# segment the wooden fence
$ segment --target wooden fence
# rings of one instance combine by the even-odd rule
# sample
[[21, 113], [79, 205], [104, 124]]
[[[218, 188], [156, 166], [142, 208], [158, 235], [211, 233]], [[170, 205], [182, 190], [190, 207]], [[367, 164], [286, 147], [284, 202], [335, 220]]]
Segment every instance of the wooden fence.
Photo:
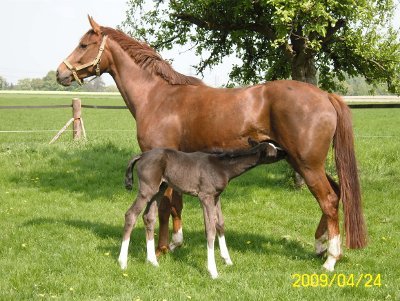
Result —
[[[72, 123], [73, 126], [73, 139], [78, 140], [82, 138], [86, 138], [86, 134], [83, 120], [81, 116], [82, 108], [91, 109], [127, 109], [127, 106], [116, 106], [94, 105], [88, 105], [82, 104], [80, 98], [72, 98], [72, 105], [59, 105], [17, 106], [0, 106], [0, 110], [3, 109], [43, 109], [66, 108], [72, 108], [72, 117], [58, 133], [54, 137], [50, 142], [50, 144], [55, 142], [62, 134]], [[373, 101], [378, 99], [379, 102], [369, 103], [348, 103], [348, 106], [353, 109], [370, 109], [393, 108], [400, 108], [400, 102], [397, 102], [398, 97], [382, 97], [376, 98], [372, 98]], [[371, 97], [364, 97], [345, 97], [345, 100], [350, 101], [367, 101], [371, 100]], [[395, 102], [385, 102], [386, 98], [389, 101], [395, 98]]]

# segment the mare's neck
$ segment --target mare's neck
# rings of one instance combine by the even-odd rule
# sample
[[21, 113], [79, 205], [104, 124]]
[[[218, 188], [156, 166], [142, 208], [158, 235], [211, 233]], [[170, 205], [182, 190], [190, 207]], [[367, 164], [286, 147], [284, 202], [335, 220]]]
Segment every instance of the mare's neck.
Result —
[[259, 160], [260, 156], [259, 152], [255, 152], [257, 153], [234, 157], [230, 158], [228, 157], [222, 158], [221, 162], [224, 166], [224, 170], [228, 175], [229, 179], [232, 179], [239, 176], [245, 172], [253, 168], [258, 165]]
[[148, 104], [151, 99], [150, 94], [158, 85], [166, 86], [167, 84], [164, 80], [139, 67], [134, 61], [115, 41], [109, 40], [109, 46], [111, 50], [111, 63], [108, 71], [113, 78], [125, 102], [135, 119]]

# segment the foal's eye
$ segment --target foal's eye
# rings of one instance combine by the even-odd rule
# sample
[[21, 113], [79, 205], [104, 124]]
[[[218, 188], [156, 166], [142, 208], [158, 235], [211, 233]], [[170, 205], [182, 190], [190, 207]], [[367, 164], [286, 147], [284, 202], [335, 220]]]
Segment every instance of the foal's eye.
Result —
[[81, 44], [78, 46], [82, 49], [86, 49], [88, 45], [86, 44]]

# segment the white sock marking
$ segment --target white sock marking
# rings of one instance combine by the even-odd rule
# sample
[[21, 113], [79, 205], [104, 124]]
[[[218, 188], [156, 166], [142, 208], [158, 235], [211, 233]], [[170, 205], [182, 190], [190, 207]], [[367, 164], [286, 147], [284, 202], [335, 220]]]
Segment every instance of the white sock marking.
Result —
[[177, 232], [172, 234], [172, 240], [169, 246], [170, 251], [172, 251], [177, 247], [181, 246], [183, 243], [183, 233], [182, 226]]
[[218, 274], [216, 266], [214, 250], [214, 240], [211, 247], [210, 247], [207, 242], [207, 264], [208, 270], [210, 273], [212, 279], [216, 279], [218, 276]]
[[224, 260], [227, 265], [231, 265], [233, 264], [230, 257], [226, 243], [226, 241], [224, 235], [220, 235], [222, 236], [218, 236], [219, 245], [221, 256]]
[[155, 246], [154, 239], [152, 239], [147, 241], [147, 261], [148, 261], [153, 265], [157, 267], [159, 266], [158, 262], [157, 261], [155, 250]]
[[341, 254], [341, 244], [340, 235], [337, 235], [330, 239], [328, 243], [328, 248], [327, 253], [328, 251], [328, 257], [323, 266], [326, 270], [330, 271], [334, 271], [334, 267]]
[[120, 253], [118, 260], [118, 261], [120, 265], [121, 269], [126, 269], [127, 267], [128, 251], [130, 238], [126, 240], [122, 241]]

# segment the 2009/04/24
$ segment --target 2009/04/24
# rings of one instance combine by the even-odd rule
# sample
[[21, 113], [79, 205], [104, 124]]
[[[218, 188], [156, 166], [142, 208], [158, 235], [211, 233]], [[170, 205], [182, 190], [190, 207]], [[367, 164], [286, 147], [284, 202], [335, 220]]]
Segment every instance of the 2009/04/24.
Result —
[[303, 274], [297, 273], [291, 275], [292, 281], [292, 287], [296, 288], [313, 287], [331, 287], [335, 286], [342, 287], [359, 287], [363, 286], [367, 288], [370, 287], [381, 287], [381, 274], [377, 274], [375, 275], [367, 273], [365, 274], [363, 273], [359, 275], [351, 274], [311, 274]]

